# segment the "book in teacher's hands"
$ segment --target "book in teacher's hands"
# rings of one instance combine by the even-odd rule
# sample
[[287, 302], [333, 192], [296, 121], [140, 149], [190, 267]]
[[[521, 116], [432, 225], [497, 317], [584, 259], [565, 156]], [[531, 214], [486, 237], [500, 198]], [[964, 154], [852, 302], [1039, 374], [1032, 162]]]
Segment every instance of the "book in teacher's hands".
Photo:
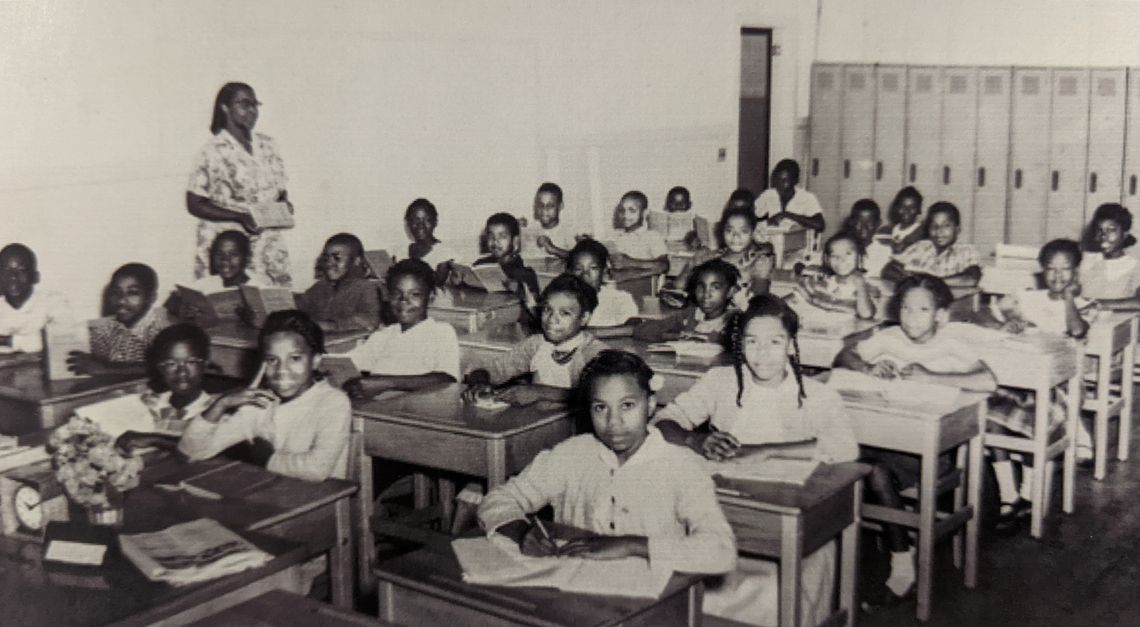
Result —
[[252, 204], [248, 207], [249, 215], [257, 226], [264, 229], [279, 229], [292, 228], [294, 224], [293, 214], [286, 202], [279, 201]]
[[290, 288], [278, 287], [256, 287], [244, 285], [239, 288], [244, 304], [250, 310], [253, 322], [258, 327], [262, 326], [267, 316], [275, 311], [288, 310], [297, 308], [296, 299]]
[[209, 580], [262, 566], [272, 560], [273, 556], [260, 549], [244, 538], [211, 519], [202, 518], [173, 526], [157, 532], [119, 535], [121, 552], [150, 580], [166, 582], [178, 586]]

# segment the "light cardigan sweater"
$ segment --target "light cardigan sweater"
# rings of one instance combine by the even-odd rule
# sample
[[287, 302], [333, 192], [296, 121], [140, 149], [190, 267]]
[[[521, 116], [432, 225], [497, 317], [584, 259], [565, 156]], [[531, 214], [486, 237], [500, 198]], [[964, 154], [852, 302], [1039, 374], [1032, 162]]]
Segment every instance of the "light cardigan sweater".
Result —
[[329, 385], [327, 381], [319, 381], [299, 396], [268, 410], [246, 405], [214, 424], [198, 416], [187, 426], [178, 448], [192, 460], [206, 459], [217, 455], [233, 445], [260, 437], [270, 442], [275, 450], [267, 465], [268, 470], [284, 475], [310, 481], [322, 481], [331, 477], [344, 478], [347, 472], [348, 450], [351, 420], [351, 404], [344, 392]]
[[615, 454], [592, 434], [579, 435], [541, 452], [518, 476], [487, 494], [477, 511], [481, 525], [490, 535], [503, 525], [552, 504], [554, 519], [558, 522], [603, 535], [634, 535], [648, 537], [649, 566], [693, 573], [725, 573], [735, 568], [736, 552], [733, 533], [716, 499], [714, 483], [694, 452], [665, 442], [657, 429], [651, 426], [645, 442], [623, 465], [619, 463]]

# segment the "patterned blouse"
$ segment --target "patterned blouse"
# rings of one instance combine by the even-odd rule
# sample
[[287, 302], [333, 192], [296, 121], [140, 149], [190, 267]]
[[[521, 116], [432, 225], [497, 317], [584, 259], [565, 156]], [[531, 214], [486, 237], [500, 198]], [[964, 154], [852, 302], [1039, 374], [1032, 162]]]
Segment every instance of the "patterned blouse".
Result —
[[144, 316], [131, 327], [124, 325], [113, 316], [96, 319], [89, 322], [91, 352], [95, 357], [116, 363], [136, 363], [145, 361], [146, 349], [162, 329], [170, 325], [166, 311], [158, 305], [150, 309]]
[[[247, 152], [240, 142], [224, 129], [206, 143], [196, 161], [187, 186], [189, 192], [207, 198], [219, 207], [245, 213], [250, 205], [276, 201], [287, 186], [287, 176], [275, 142], [269, 137], [260, 133], [252, 133], [252, 152]], [[250, 268], [254, 273], [269, 277], [274, 285], [289, 286], [291, 282], [288, 252], [280, 229], [271, 229], [250, 237], [253, 249]], [[209, 274], [209, 249], [215, 237], [225, 230], [246, 231], [239, 222], [199, 220], [196, 245], [195, 278], [201, 278]]]
[[973, 246], [956, 242], [939, 253], [931, 240], [920, 240], [893, 258], [909, 272], [923, 272], [942, 278], [959, 274], [971, 267], [980, 266], [980, 259], [976, 250]]

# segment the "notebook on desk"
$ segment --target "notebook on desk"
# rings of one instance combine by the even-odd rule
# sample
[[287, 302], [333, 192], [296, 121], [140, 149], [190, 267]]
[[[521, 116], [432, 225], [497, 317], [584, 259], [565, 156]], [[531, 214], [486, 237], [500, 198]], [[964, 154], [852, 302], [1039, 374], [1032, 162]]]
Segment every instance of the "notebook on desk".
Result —
[[472, 584], [517, 587], [546, 587], [574, 593], [645, 598], [658, 598], [672, 577], [672, 570], [652, 569], [647, 560], [640, 558], [626, 558], [604, 561], [565, 557], [548, 557], [536, 558], [523, 555], [509, 540], [494, 541], [483, 536], [472, 538], [461, 538], [452, 541], [452, 548], [463, 571], [463, 581]]

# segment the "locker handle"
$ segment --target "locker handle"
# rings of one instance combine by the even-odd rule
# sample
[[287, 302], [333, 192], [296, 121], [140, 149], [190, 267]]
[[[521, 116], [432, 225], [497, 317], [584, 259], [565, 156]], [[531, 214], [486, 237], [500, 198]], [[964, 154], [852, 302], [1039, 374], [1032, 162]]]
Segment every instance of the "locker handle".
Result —
[[818, 176], [819, 172], [819, 158], [812, 158], [812, 176]]
[[1022, 181], [1022, 169], [1015, 169], [1014, 184], [1016, 189], [1020, 189]]
[[1051, 183], [1051, 187], [1054, 192], [1058, 190], [1059, 182], [1059, 172], [1056, 170], [1052, 171]]
[[843, 175], [845, 179], [850, 177], [850, 162], [847, 158], [844, 161], [844, 173]]
[[915, 182], [916, 176], [916, 164], [912, 163], [911, 162], [909, 170], [909, 182]]
[[949, 166], [944, 166], [943, 171], [943, 185], [950, 185], [951, 175], [951, 170]]
[[978, 181], [977, 183], [978, 187], [985, 187], [985, 167], [978, 167]]
[[1129, 190], [1130, 188], [1129, 195], [1136, 195], [1137, 191], [1137, 175], [1131, 175], [1130, 177]]
[[1089, 193], [1096, 193], [1097, 183], [1097, 174], [1094, 172], [1090, 173], [1089, 186]]
[[876, 173], [875, 178], [877, 181], [882, 179], [883, 169], [883, 165], [881, 161], [877, 161], [876, 164]]

